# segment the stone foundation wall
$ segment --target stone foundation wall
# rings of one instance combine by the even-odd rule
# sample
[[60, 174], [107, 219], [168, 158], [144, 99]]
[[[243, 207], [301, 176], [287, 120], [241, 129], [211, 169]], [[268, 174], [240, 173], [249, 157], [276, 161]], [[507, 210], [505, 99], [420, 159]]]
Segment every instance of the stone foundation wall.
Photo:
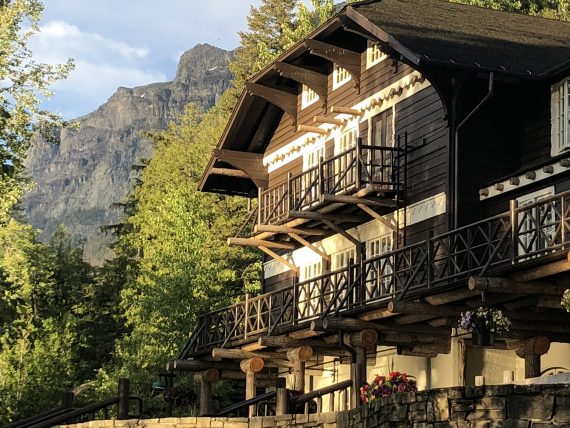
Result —
[[372, 403], [350, 411], [307, 415], [290, 415], [270, 417], [242, 418], [209, 418], [203, 417], [149, 419], [118, 421], [95, 421], [66, 426], [66, 428], [276, 428], [388, 428], [396, 427], [431, 428], [447, 427], [466, 428], [495, 428], [570, 427], [570, 385], [499, 385], [492, 386], [438, 389], [413, 393], [398, 394], [376, 400]]
[[376, 400], [369, 405], [339, 415], [338, 426], [343, 428], [412, 427], [417, 428], [458, 427], [474, 427], [478, 428], [495, 427], [509, 427], [524, 428], [553, 426], [570, 427], [570, 385], [501, 385], [477, 387], [450, 388], [414, 393], [398, 394]]
[[306, 415], [289, 415], [268, 417], [240, 418], [214, 417], [195, 417], [173, 418], [120, 420], [102, 420], [66, 425], [59, 428], [270, 428], [338, 428], [338, 419], [343, 413], [330, 412], [332, 413], [325, 413]]

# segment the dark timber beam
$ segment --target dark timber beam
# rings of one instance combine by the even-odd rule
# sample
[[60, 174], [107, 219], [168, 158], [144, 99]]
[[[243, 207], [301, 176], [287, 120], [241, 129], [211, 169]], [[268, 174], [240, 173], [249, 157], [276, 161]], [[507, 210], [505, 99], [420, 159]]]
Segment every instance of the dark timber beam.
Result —
[[249, 93], [255, 96], [262, 98], [281, 109], [285, 113], [290, 116], [295, 125], [297, 122], [297, 96], [288, 92], [250, 82], [246, 82], [246, 88]]
[[360, 76], [361, 70], [360, 57], [360, 53], [343, 48], [320, 41], [312, 39], [307, 39], [304, 43], [308, 49], [310, 54], [323, 58], [347, 70], [355, 82], [356, 88], [360, 88]]
[[568, 287], [564, 285], [559, 285], [551, 283], [536, 282], [534, 281], [521, 282], [511, 279], [496, 277], [471, 277], [468, 282], [468, 286], [471, 291], [486, 292], [491, 292], [505, 294], [534, 294], [559, 295], [561, 296]]
[[373, 218], [377, 220], [383, 224], [387, 227], [397, 232], [397, 226], [392, 222], [385, 218], [381, 215], [368, 206], [364, 204], [358, 203], [357, 205], [360, 209], [368, 214]]
[[210, 172], [214, 175], [219, 175], [238, 178], [244, 178], [248, 179], [250, 178], [244, 171], [240, 170], [225, 168], [212, 168]]
[[327, 81], [328, 79], [326, 74], [322, 74], [315, 71], [306, 69], [304, 68], [279, 61], [275, 63], [273, 67], [280, 75], [305, 85], [314, 91], [319, 96], [322, 101], [324, 109], [326, 108], [327, 98]]
[[564, 272], [570, 271], [570, 252], [568, 252], [565, 258], [561, 260], [547, 264], [528, 269], [524, 271], [518, 272], [510, 276], [510, 278], [516, 281], [521, 282], [534, 281], [534, 280]]
[[[257, 186], [257, 187], [265, 189], [268, 185], [268, 174], [266, 168], [263, 164], [263, 155], [254, 153], [245, 152], [222, 149], [215, 149], [213, 155], [221, 161], [229, 164], [245, 173]], [[216, 171], [215, 167], [212, 171]]]

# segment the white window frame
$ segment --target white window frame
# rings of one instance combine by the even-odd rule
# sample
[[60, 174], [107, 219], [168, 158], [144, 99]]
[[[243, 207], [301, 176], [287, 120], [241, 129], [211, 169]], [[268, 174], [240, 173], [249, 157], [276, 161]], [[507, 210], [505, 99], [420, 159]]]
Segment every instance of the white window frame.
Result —
[[353, 246], [345, 250], [332, 254], [331, 261], [331, 271], [335, 271], [347, 267], [350, 259], [356, 260], [356, 248]]
[[[555, 195], [555, 190], [554, 186], [549, 186], [549, 187], [533, 192], [527, 194], [517, 198], [518, 207], [521, 208], [551, 197]], [[533, 236], [529, 235], [525, 235], [521, 238], [524, 242], [524, 247], [518, 244], [518, 254], [521, 255], [525, 252], [525, 247], [528, 247], [528, 240]], [[531, 219], [527, 217], [526, 224], [520, 227], [520, 232], [524, 232], [529, 230], [532, 228]], [[532, 245], [532, 250], [535, 251], [541, 248], [537, 246], [544, 244], [535, 240]], [[555, 232], [554, 227], [550, 227], [544, 232], [548, 235], [554, 235]], [[545, 215], [551, 216], [555, 214], [551, 209], [548, 213], [540, 213], [541, 218]], [[521, 213], [518, 214], [518, 222], [524, 221], [524, 215]], [[533, 256], [529, 256], [530, 259]]]
[[367, 44], [366, 59], [366, 70], [377, 64], [383, 61], [388, 58], [388, 55], [381, 50], [378, 43], [375, 43], [369, 40], [368, 40]]
[[[394, 232], [389, 232], [370, 240], [366, 244], [366, 258], [368, 259], [391, 252], [394, 248]], [[374, 265], [368, 273], [366, 280], [368, 297], [374, 298], [381, 297], [373, 293], [378, 289], [378, 285], [381, 285], [382, 291], [389, 293], [393, 292], [392, 287], [392, 277], [382, 277], [380, 276]], [[388, 274], [392, 273], [391, 268], [387, 267]]]
[[551, 155], [555, 156], [570, 148], [570, 78], [569, 76], [551, 87]]
[[306, 108], [315, 103], [319, 100], [319, 97], [317, 93], [312, 89], [304, 84], [302, 86], [302, 92], [301, 107], [302, 109]]
[[335, 63], [334, 65], [333, 72], [332, 89], [335, 90], [339, 88], [348, 82], [353, 78], [348, 71], [344, 68]]

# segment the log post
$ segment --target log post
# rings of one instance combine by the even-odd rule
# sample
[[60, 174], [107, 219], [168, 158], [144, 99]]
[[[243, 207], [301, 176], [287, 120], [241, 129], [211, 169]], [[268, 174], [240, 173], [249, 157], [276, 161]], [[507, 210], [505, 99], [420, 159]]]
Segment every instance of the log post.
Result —
[[74, 394], [72, 390], [68, 389], [69, 390], [64, 391], [63, 396], [62, 394], [61, 407], [64, 409], [71, 409], [73, 408]]
[[288, 400], [286, 385], [286, 378], [277, 378], [276, 397], [276, 416], [279, 416], [287, 414], [289, 405]]
[[358, 406], [360, 394], [360, 387], [366, 382], [367, 370], [367, 349], [375, 346], [378, 340], [378, 332], [372, 329], [366, 329], [359, 332], [353, 333], [348, 336], [349, 344], [354, 347], [355, 353], [355, 359], [352, 365], [352, 379], [353, 385], [351, 397], [351, 407], [355, 408]]
[[293, 372], [292, 389], [298, 391], [304, 391], [305, 371], [305, 362], [311, 358], [313, 354], [313, 349], [309, 346], [302, 346], [291, 350], [287, 351], [287, 357], [290, 362], [293, 363]]
[[[240, 361], [240, 368], [246, 375], [245, 401], [254, 398], [256, 395], [256, 374], [262, 370], [264, 366], [264, 360], [258, 357], [255, 357]], [[249, 408], [249, 417], [254, 417], [256, 412], [256, 406], [252, 404]]]
[[212, 383], [220, 378], [220, 374], [218, 369], [212, 368], [195, 374], [194, 377], [195, 382], [200, 384], [200, 416], [213, 415], [212, 388]]
[[129, 379], [121, 378], [120, 377], [118, 385], [118, 396], [119, 400], [118, 404], [117, 419], [120, 420], [125, 420], [129, 418], [129, 388], [130, 384]]
[[541, 370], [541, 356], [548, 352], [550, 345], [550, 338], [543, 336], [539, 336], [530, 338], [523, 341], [518, 344], [515, 350], [517, 356], [525, 359], [525, 378], [531, 378], [540, 376]]

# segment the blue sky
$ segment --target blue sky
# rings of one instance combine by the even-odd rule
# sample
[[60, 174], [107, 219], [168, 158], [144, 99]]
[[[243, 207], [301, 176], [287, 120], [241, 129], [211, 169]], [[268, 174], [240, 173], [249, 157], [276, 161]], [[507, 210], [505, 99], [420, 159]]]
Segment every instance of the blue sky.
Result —
[[174, 77], [179, 56], [183, 52], [199, 43], [207, 43], [226, 49], [234, 49], [239, 43], [237, 32], [246, 28], [246, 21], [251, 5], [258, 6], [261, 0], [212, 0], [208, 1], [188, 0], [44, 0], [45, 8], [41, 25], [41, 32], [35, 36], [30, 45], [36, 61], [52, 63], [62, 62], [69, 58], [75, 59], [76, 68], [67, 80], [56, 83], [53, 87], [55, 94], [48, 104], [49, 108], [60, 112], [68, 119], [80, 116], [94, 110], [111, 96], [119, 86], [133, 87], [153, 82], [170, 80]]

